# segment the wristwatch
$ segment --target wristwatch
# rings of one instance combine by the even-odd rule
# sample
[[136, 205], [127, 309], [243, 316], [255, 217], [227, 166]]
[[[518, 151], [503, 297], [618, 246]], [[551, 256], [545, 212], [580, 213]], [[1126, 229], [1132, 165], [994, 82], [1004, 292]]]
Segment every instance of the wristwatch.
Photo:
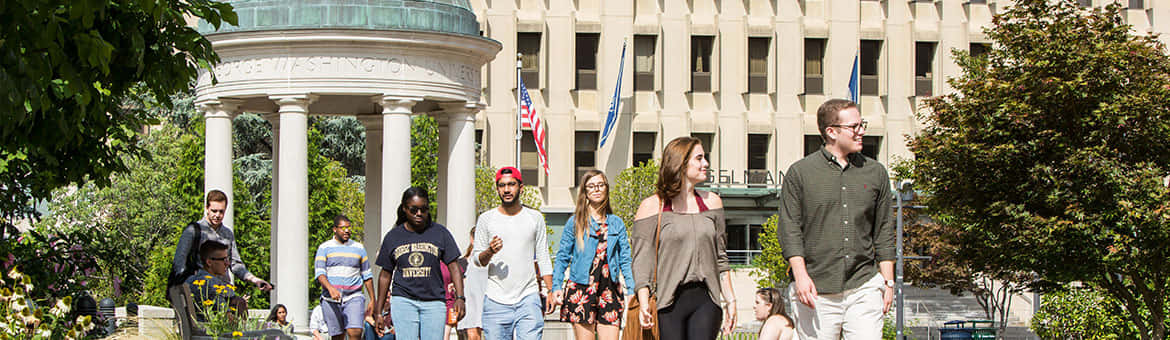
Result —
[[886, 287], [894, 287], [895, 283], [895, 281], [893, 280], [885, 280], [884, 283]]
[[455, 299], [462, 300], [466, 301], [466, 297], [464, 296], [456, 296]]

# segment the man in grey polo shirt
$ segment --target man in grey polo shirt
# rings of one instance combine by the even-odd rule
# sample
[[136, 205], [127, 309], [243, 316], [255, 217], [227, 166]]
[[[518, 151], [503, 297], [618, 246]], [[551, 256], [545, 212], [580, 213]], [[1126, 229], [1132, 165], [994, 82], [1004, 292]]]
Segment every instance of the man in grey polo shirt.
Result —
[[789, 290], [796, 322], [797, 333], [801, 339], [881, 339], [882, 316], [892, 303], [895, 250], [891, 203], [892, 195], [887, 171], [882, 164], [861, 154], [863, 137], [868, 123], [862, 119], [855, 103], [841, 99], [832, 99], [821, 105], [817, 114], [818, 127], [825, 143], [823, 148], [794, 163], [783, 178], [778, 236], [785, 257], [790, 263], [792, 281]]

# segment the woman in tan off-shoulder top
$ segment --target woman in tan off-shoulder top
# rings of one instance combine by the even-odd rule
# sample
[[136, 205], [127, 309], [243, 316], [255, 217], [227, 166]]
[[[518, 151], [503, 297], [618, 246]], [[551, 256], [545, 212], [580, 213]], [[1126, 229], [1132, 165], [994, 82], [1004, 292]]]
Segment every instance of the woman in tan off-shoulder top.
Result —
[[[720, 329], [729, 334], [735, 325], [736, 307], [730, 279], [730, 268], [726, 251], [726, 227], [721, 199], [715, 193], [695, 190], [695, 185], [706, 180], [708, 164], [704, 150], [699, 140], [691, 137], [680, 137], [671, 141], [664, 149], [656, 189], [656, 194], [643, 200], [637, 212], [632, 230], [633, 270], [643, 325], [650, 325], [651, 312], [648, 308], [650, 289], [657, 265], [657, 286], [653, 292], [657, 300], [660, 339], [715, 339]], [[657, 258], [655, 254], [655, 233], [658, 227], [659, 213], [661, 217]], [[723, 301], [722, 309], [718, 302], [721, 297]]]

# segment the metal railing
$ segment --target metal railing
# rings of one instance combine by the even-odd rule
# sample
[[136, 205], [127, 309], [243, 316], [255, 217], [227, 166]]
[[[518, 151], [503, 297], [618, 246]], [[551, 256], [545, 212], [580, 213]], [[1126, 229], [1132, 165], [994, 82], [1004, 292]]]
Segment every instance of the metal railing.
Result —
[[728, 257], [731, 264], [751, 264], [753, 258], [760, 255], [762, 252], [762, 250], [727, 250]]

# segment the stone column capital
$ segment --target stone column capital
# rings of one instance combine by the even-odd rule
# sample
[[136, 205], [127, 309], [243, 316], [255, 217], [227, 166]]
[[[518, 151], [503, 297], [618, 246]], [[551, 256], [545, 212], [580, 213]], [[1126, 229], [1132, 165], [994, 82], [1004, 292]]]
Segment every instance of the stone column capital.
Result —
[[451, 114], [458, 113], [469, 113], [473, 115], [481, 110], [486, 106], [481, 103], [463, 102], [447, 102], [438, 104], [442, 112]]
[[276, 103], [280, 107], [277, 112], [286, 112], [286, 106], [294, 106], [303, 107], [299, 110], [307, 113], [309, 105], [316, 101], [319, 97], [317, 95], [309, 94], [293, 94], [287, 95], [283, 94], [281, 95], [270, 95], [269, 99]]
[[214, 98], [200, 101], [195, 103], [196, 108], [203, 113], [205, 118], [234, 118], [235, 115], [239, 114], [239, 110], [244, 101], [239, 99], [219, 98]]
[[372, 97], [373, 102], [383, 107], [382, 115], [391, 114], [405, 114], [409, 115], [413, 113], [412, 110], [415, 105], [423, 101], [423, 98], [383, 95]]

